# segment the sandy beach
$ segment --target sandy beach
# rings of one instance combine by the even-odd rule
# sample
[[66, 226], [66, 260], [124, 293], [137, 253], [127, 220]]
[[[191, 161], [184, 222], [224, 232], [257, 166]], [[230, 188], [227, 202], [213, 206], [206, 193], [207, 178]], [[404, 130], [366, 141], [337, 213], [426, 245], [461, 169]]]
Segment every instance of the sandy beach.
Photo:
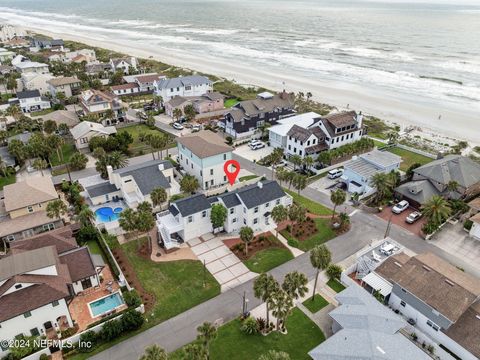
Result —
[[212, 58], [194, 56], [177, 50], [173, 53], [159, 48], [146, 48], [141, 44], [132, 41], [100, 40], [78, 34], [74, 35], [47, 31], [38, 28], [24, 27], [28, 30], [54, 37], [80, 42], [93, 46], [104, 48], [138, 57], [154, 59], [165, 63], [219, 76], [235, 81], [240, 84], [260, 86], [276, 90], [312, 92], [314, 100], [332, 105], [341, 110], [348, 108], [378, 117], [390, 123], [395, 123], [400, 125], [402, 129], [411, 125], [421, 127], [422, 131], [430, 137], [467, 140], [473, 145], [480, 145], [480, 113], [474, 109], [462, 111], [458, 111], [451, 109], [440, 109], [433, 105], [418, 99], [414, 102], [409, 99], [382, 93], [378, 93], [373, 90], [339, 83], [321, 83], [307, 78], [303, 75], [292, 73], [287, 74], [274, 72], [275, 68], [268, 72], [232, 63], [227, 64]]

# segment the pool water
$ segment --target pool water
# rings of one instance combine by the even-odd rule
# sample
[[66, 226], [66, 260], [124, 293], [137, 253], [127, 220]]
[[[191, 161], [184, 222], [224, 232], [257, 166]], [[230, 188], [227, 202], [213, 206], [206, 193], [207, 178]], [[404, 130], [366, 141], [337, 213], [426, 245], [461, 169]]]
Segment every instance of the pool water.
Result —
[[103, 223], [118, 220], [119, 216], [123, 209], [124, 208], [118, 207], [114, 208], [108, 207], [104, 207], [97, 209], [95, 212], [96, 218], [98, 221]]
[[124, 303], [122, 298], [118, 292], [108, 296], [95, 301], [90, 303], [89, 304], [90, 309], [93, 316], [94, 317], [98, 316], [102, 314], [110, 311], [118, 307]]

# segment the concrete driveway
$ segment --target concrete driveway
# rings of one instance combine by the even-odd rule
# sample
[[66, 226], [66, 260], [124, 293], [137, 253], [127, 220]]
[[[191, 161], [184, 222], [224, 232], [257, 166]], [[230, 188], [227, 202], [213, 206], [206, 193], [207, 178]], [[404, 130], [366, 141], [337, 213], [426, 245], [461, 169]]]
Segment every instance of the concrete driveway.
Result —
[[248, 145], [247, 143], [236, 148], [233, 152], [235, 154], [245, 159], [253, 162], [253, 160], [258, 161], [268, 155], [271, 154], [274, 148], [265, 144], [265, 148], [254, 150], [251, 149]]
[[331, 191], [330, 187], [341, 181], [337, 178], [338, 179], [330, 179], [326, 176], [322, 178], [321, 178], [309, 185], [312, 188], [326, 194], [330, 195]]
[[418, 236], [422, 237], [421, 230], [426, 221], [426, 218], [421, 218], [412, 224], [407, 223], [405, 220], [409, 214], [416, 210], [410, 208], [406, 210], [400, 214], [395, 214], [391, 212], [391, 207], [385, 207], [382, 212], [381, 212], [376, 215], [387, 221], [391, 218], [392, 223], [405, 229]]

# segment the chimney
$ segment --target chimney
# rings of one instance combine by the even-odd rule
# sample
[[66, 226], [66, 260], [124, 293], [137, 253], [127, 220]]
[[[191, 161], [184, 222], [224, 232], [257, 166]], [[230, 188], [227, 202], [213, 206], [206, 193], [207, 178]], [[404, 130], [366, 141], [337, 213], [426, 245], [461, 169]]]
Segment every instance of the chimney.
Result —
[[111, 165], [108, 165], [107, 167], [107, 171], [109, 179], [109, 181], [111, 184], [115, 184], [113, 182], [112, 172], [113, 174], [113, 169]]
[[363, 115], [361, 111], [357, 114], [356, 119], [357, 117], [357, 124], [358, 128], [361, 128], [363, 123]]
[[262, 189], [263, 188], [263, 184], [262, 181], [258, 181], [257, 184], [258, 188]]

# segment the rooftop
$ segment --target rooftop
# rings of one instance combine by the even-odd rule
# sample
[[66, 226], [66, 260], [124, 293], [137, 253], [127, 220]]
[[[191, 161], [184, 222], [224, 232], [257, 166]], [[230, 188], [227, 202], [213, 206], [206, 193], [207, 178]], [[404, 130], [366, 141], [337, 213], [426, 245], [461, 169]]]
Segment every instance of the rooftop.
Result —
[[225, 143], [223, 139], [220, 136], [213, 132], [204, 130], [193, 134], [177, 138], [177, 142], [185, 147], [198, 157], [202, 159], [224, 153], [230, 152], [234, 149]]
[[41, 97], [39, 90], [29, 90], [25, 91], [17, 92], [17, 94], [16, 94], [18, 99], [26, 99], [30, 98]]
[[116, 133], [116, 128], [113, 126], [109, 126], [105, 127], [100, 123], [91, 122], [87, 121], [82, 121], [77, 125], [69, 130], [74, 138], [74, 139], [78, 139], [84, 136], [91, 131], [92, 131], [108, 135]]
[[373, 151], [366, 153], [360, 155], [360, 157], [368, 161], [384, 168], [394, 165], [399, 164], [403, 159], [399, 156], [390, 152], [386, 151], [373, 150]]
[[4, 187], [5, 207], [8, 212], [18, 209], [27, 207], [28, 206], [53, 200], [58, 199], [58, 195], [55, 189], [51, 177], [27, 177], [25, 180], [17, 183], [8, 185]]
[[30, 214], [21, 216], [11, 219], [8, 217], [3, 218], [3, 221], [0, 221], [0, 238], [5, 236], [40, 226], [51, 223], [57, 221], [54, 219], [52, 219], [47, 216], [46, 211], [36, 211]]
[[58, 77], [48, 81], [49, 84], [55, 87], [58, 86], [73, 84], [79, 83], [81, 82], [78, 78], [72, 77]]
[[157, 87], [160, 89], [167, 89], [187, 86], [188, 85], [196, 86], [206, 84], [211, 84], [212, 82], [206, 77], [198, 75], [193, 75], [191, 76], [180, 77], [168, 79], [170, 78], [160, 79], [157, 83]]

